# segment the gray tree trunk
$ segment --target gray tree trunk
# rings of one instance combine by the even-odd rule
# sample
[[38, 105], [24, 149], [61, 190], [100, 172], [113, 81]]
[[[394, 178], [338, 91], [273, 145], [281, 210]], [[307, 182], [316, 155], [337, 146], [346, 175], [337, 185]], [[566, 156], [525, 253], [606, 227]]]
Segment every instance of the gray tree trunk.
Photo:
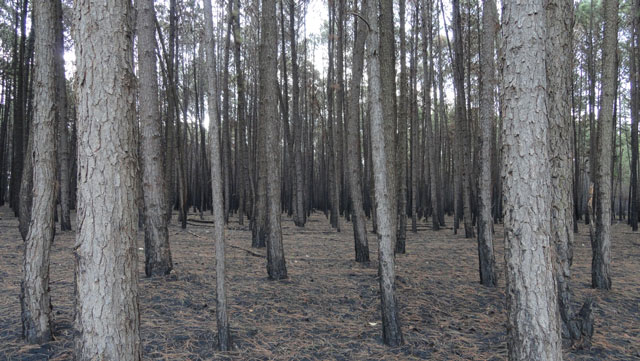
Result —
[[[352, 221], [354, 233], [355, 260], [358, 262], [369, 262], [369, 253], [368, 242], [366, 232], [366, 221], [363, 208], [361, 175], [360, 166], [361, 159], [359, 149], [355, 148], [358, 144], [359, 120], [359, 102], [364, 63], [364, 47], [368, 32], [367, 25], [364, 21], [358, 20], [355, 44], [353, 52], [353, 63], [351, 83], [349, 87], [348, 102], [348, 107], [349, 111], [346, 119], [347, 133], [346, 151], [347, 161], [347, 176], [352, 206]], [[362, 0], [362, 9], [366, 8], [367, 0]]]
[[63, 22], [62, 5], [60, 1], [55, 1], [56, 12], [55, 16], [56, 38], [56, 79], [57, 103], [56, 120], [58, 136], [57, 153], [59, 184], [60, 219], [61, 231], [71, 230], [70, 207], [70, 156], [67, 111], [68, 113], [64, 59], [64, 31]]
[[81, 0], [74, 3], [74, 38], [76, 46], [78, 84], [78, 227], [75, 249], [76, 304], [75, 309], [75, 360], [93, 360], [136, 361], [141, 359], [141, 343], [139, 334], [138, 275], [136, 242], [138, 211], [136, 203], [139, 180], [137, 176], [137, 149], [135, 135], [135, 79], [133, 69], [133, 9], [129, 0], [111, 0], [107, 1]]
[[387, 151], [388, 147], [385, 130], [393, 119], [383, 117], [383, 97], [379, 47], [380, 35], [378, 27], [378, 0], [368, 2], [367, 9], [367, 16], [370, 28], [370, 32], [367, 41], [367, 49], [370, 111], [372, 154], [374, 179], [376, 199], [377, 236], [379, 245], [379, 274], [383, 335], [384, 344], [391, 346], [397, 346], [402, 344], [403, 340], [395, 294], [395, 277], [393, 248], [395, 243], [396, 233], [394, 214], [395, 205], [391, 184], [393, 171], [389, 171], [389, 157]]
[[303, 150], [302, 146], [303, 138], [303, 126], [299, 108], [299, 75], [297, 58], [296, 43], [295, 10], [295, 1], [289, 1], [289, 19], [290, 43], [292, 70], [292, 121], [294, 128], [294, 153], [295, 175], [295, 188], [294, 221], [297, 227], [303, 227], [306, 222], [306, 213], [304, 207], [304, 192], [305, 188], [303, 172]]
[[578, 339], [580, 334], [572, 320], [572, 311], [570, 287], [570, 270], [573, 254], [573, 209], [572, 168], [573, 156], [572, 152], [573, 134], [570, 99], [571, 85], [572, 43], [571, 36], [573, 29], [573, 3], [569, 0], [545, 0], [547, 29], [546, 54], [547, 89], [547, 104], [549, 124], [549, 155], [551, 163], [551, 240], [555, 246], [556, 267], [555, 268], [560, 316], [564, 327], [568, 330], [571, 339]]
[[281, 222], [281, 166], [280, 127], [277, 106], [277, 39], [276, 6], [275, 0], [262, 0], [260, 56], [260, 77], [259, 81], [260, 89], [260, 113], [265, 125], [265, 148], [261, 150], [266, 156], [266, 176], [267, 230], [267, 270], [270, 279], [287, 279], [287, 272], [282, 241]]
[[137, 0], [138, 52], [139, 80], [138, 86], [141, 144], [142, 188], [144, 200], [145, 272], [147, 276], [162, 275], [169, 274], [172, 268], [172, 262], [166, 216], [166, 194], [165, 189], [164, 166], [162, 156], [162, 122], [159, 109], [156, 59], [156, 24], [154, 4], [154, 0]]
[[600, 107], [598, 114], [598, 148], [596, 172], [596, 222], [595, 237], [592, 241], [592, 288], [611, 289], [611, 199], [612, 195], [611, 186], [612, 142], [613, 130], [611, 125], [615, 122], [614, 115], [616, 72], [616, 60], [618, 21], [618, 0], [607, 0], [604, 5], [604, 33], [602, 53], [602, 91]]
[[496, 6], [494, 0], [484, 0], [482, 22], [483, 26], [481, 43], [480, 62], [482, 81], [480, 85], [480, 118], [481, 138], [480, 165], [481, 169], [478, 186], [479, 190], [478, 239], [479, 271], [480, 283], [489, 287], [495, 287], [497, 283], [497, 278], [495, 270], [495, 258], [493, 246], [493, 227], [492, 210], [491, 151], [494, 128], [495, 116], [494, 106], [495, 102], [495, 64], [494, 59], [495, 49], [494, 42], [498, 27]]
[[399, 85], [400, 91], [398, 105], [398, 116], [397, 120], [398, 124], [396, 163], [397, 168], [398, 206], [398, 232], [395, 247], [395, 253], [406, 253], [407, 200], [407, 116], [408, 112], [407, 91], [406, 45], [405, 22], [406, 4], [405, 0], [399, 0], [400, 35], [400, 66]]
[[23, 274], [20, 297], [21, 305], [22, 333], [28, 343], [43, 343], [52, 340], [52, 321], [51, 302], [49, 292], [49, 266], [50, 250], [55, 230], [54, 216], [56, 200], [56, 109], [56, 36], [56, 4], [57, 0], [45, 0], [34, 2], [33, 10], [35, 31], [38, 35], [35, 40], [34, 99], [35, 105], [33, 123], [31, 127], [34, 148], [27, 155], [33, 161], [33, 205], [24, 247]]
[[535, 0], [524, 3], [516, 0], [503, 1], [503, 42], [505, 56], [503, 80], [504, 103], [503, 140], [503, 177], [506, 276], [507, 280], [508, 352], [509, 360], [562, 360], [562, 353], [557, 304], [557, 291], [553, 273], [552, 251], [549, 244], [551, 235], [549, 210], [551, 206], [549, 190], [551, 175], [548, 148], [548, 126], [546, 102], [547, 85], [544, 58], [546, 29], [543, 0]]
[[462, 30], [459, 5], [459, 0], [453, 0], [452, 6], [453, 16], [453, 30], [454, 34], [453, 51], [453, 71], [455, 94], [456, 94], [455, 107], [457, 135], [459, 148], [455, 151], [459, 153], [459, 159], [457, 167], [459, 171], [460, 183], [462, 200], [463, 218], [465, 233], [465, 238], [472, 238], [474, 234], [471, 211], [470, 199], [470, 174], [471, 170], [470, 161], [470, 148], [471, 150], [469, 131], [468, 116], [466, 113], [466, 107], [464, 81], [463, 49]]
[[227, 309], [227, 301], [225, 287], [225, 240], [224, 217], [223, 184], [221, 168], [221, 146], [219, 138], [219, 130], [217, 110], [217, 103], [215, 54], [214, 34], [211, 4], [211, 0], [204, 0], [206, 54], [207, 92], [209, 119], [209, 143], [211, 147], [211, 166], [212, 200], [214, 223], [214, 233], [216, 256], [216, 313], [218, 337], [218, 346], [221, 351], [228, 351], [231, 347], [231, 342]]

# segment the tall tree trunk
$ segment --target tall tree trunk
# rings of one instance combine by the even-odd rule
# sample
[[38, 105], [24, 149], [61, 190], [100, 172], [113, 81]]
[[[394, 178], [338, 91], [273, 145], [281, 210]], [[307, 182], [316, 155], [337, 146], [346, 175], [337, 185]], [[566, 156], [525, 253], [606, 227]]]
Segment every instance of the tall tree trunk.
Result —
[[294, 129], [294, 153], [295, 175], [295, 188], [294, 221], [297, 227], [303, 227], [306, 222], [306, 213], [304, 207], [304, 190], [305, 188], [303, 170], [303, 150], [302, 146], [303, 140], [303, 126], [299, 108], [299, 76], [297, 56], [295, 17], [295, 1], [289, 1], [289, 20], [290, 41], [292, 72], [292, 122]]
[[71, 230], [70, 207], [70, 167], [69, 152], [68, 115], [66, 85], [64, 61], [64, 34], [62, 5], [60, 1], [55, 1], [55, 6], [56, 48], [56, 79], [57, 103], [56, 120], [58, 136], [57, 153], [59, 185], [59, 200], [61, 207], [60, 221], [61, 231]]
[[145, 262], [145, 274], [149, 276], [169, 274], [173, 266], [169, 242], [166, 213], [166, 199], [164, 169], [162, 154], [162, 122], [159, 110], [157, 70], [156, 65], [155, 9], [153, 0], [138, 0], [137, 7], [139, 86], [139, 115], [140, 119], [141, 147], [142, 188], [144, 200]]
[[211, 0], [204, 0], [206, 54], [207, 94], [209, 117], [209, 138], [211, 149], [211, 168], [212, 200], [214, 223], [214, 233], [216, 257], [216, 313], [218, 337], [218, 348], [223, 351], [231, 350], [231, 343], [227, 310], [227, 301], [225, 287], [225, 242], [223, 189], [221, 167], [221, 155], [217, 109], [217, 92], [215, 88], [216, 80], [215, 50], [212, 14]]
[[241, 165], [238, 171], [240, 175], [239, 187], [243, 190], [240, 194], [239, 213], [239, 221], [241, 225], [245, 211], [246, 196], [250, 197], [251, 204], [253, 204], [253, 194], [249, 169], [249, 156], [248, 147], [246, 139], [246, 119], [245, 112], [246, 108], [245, 81], [244, 72], [241, 65], [241, 53], [242, 37], [240, 23], [240, 0], [234, 0], [235, 4], [235, 9], [232, 13], [234, 18], [233, 22], [234, 40], [234, 58], [236, 74], [237, 98], [237, 115], [239, 132], [238, 149], [238, 155], [240, 158]]
[[328, 50], [329, 51], [328, 58], [329, 62], [327, 76], [327, 130], [329, 139], [327, 144], [328, 162], [328, 189], [330, 213], [330, 222], [333, 228], [340, 232], [339, 207], [339, 195], [337, 155], [336, 149], [337, 147], [337, 138], [334, 121], [334, 71], [335, 67], [334, 62], [334, 50], [335, 46], [334, 35], [334, 30], [335, 14], [334, 3], [329, 3], [329, 28], [330, 36]]
[[[395, 246], [396, 238], [398, 213], [397, 192], [398, 186], [396, 176], [399, 169], [396, 164], [396, 132], [397, 128], [396, 95], [396, 73], [394, 23], [393, 0], [379, 0], [380, 4], [379, 23], [379, 58], [382, 99], [382, 108], [384, 119], [384, 144], [386, 157], [388, 176], [388, 188], [391, 207], [391, 221], [394, 229], [392, 246]], [[376, 200], [379, 193], [375, 192]]]
[[231, 209], [231, 180], [233, 179], [231, 173], [231, 159], [230, 116], [230, 106], [229, 102], [230, 94], [229, 70], [230, 60], [230, 40], [233, 18], [233, 1], [229, 1], [227, 11], [227, 30], [225, 36], [223, 74], [223, 102], [222, 106], [223, 118], [221, 137], [222, 155], [222, 166], [221, 171], [223, 171], [224, 211], [224, 221], [227, 225]]
[[403, 344], [403, 339], [398, 312], [397, 301], [395, 295], [395, 277], [393, 247], [395, 243], [396, 231], [394, 215], [396, 207], [392, 183], [392, 171], [390, 171], [389, 164], [394, 164], [388, 160], [390, 154], [386, 151], [393, 148], [388, 145], [387, 130], [393, 126], [393, 118], [384, 117], [383, 103], [385, 95], [382, 83], [379, 46], [380, 36], [378, 25], [378, 0], [368, 2], [367, 12], [370, 31], [367, 41], [367, 48], [371, 133], [373, 168], [376, 199], [377, 236], [379, 245], [379, 274], [383, 335], [384, 343], [389, 346], [397, 346]]
[[33, 183], [37, 191], [33, 193], [33, 212], [31, 212], [28, 230], [25, 240], [23, 268], [23, 277], [20, 296], [21, 305], [22, 333], [28, 343], [44, 343], [52, 340], [52, 321], [51, 302], [49, 292], [49, 266], [50, 250], [55, 230], [54, 216], [56, 200], [56, 100], [56, 57], [57, 53], [56, 43], [57, 37], [56, 30], [57, 0], [34, 2], [33, 15], [35, 30], [38, 34], [35, 45], [35, 113], [32, 127], [33, 149], [28, 155], [33, 161]]
[[453, 50], [453, 69], [454, 85], [456, 97], [455, 103], [456, 123], [456, 127], [458, 139], [460, 146], [458, 150], [459, 154], [459, 160], [458, 165], [460, 181], [462, 190], [463, 219], [465, 231], [465, 238], [472, 238], [474, 235], [471, 212], [470, 197], [470, 143], [468, 115], [466, 113], [466, 108], [464, 81], [462, 26], [460, 16], [460, 11], [459, 0], [453, 0], [452, 6], [454, 39]]
[[25, 107], [27, 82], [25, 62], [26, 54], [26, 24], [28, 9], [28, 0], [22, 0], [19, 18], [17, 8], [16, 10], [16, 21], [20, 20], [20, 27], [19, 48], [16, 41], [14, 45], [14, 82], [16, 89], [16, 95], [13, 108], [12, 145], [11, 180], [10, 181], [10, 204], [16, 216], [19, 215], [20, 190], [21, 186], [25, 147], [24, 141], [25, 137], [28, 133], [25, 129], [26, 117], [26, 111]]
[[596, 224], [595, 239], [592, 239], [592, 288], [611, 289], [611, 256], [610, 252], [611, 242], [611, 193], [612, 129], [611, 125], [614, 120], [615, 87], [616, 79], [616, 61], [618, 18], [618, 0], [609, 0], [604, 5], [604, 33], [602, 53], [602, 93], [598, 118], [598, 158], [596, 170], [596, 178], [597, 196], [596, 203]]
[[640, 45], [640, 1], [634, 0], [633, 3], [632, 14], [635, 14], [632, 19], [632, 35], [630, 39], [630, 72], [629, 76], [630, 80], [631, 125], [631, 157], [630, 172], [631, 194], [629, 221], [633, 231], [637, 231], [640, 211], [640, 193], [638, 187], [638, 123], [640, 120], [640, 68], [639, 64], [640, 56], [640, 52], [638, 48]]
[[76, 282], [75, 303], [75, 359], [81, 361], [99, 359], [103, 360], [136, 361], [141, 359], [140, 323], [138, 301], [137, 249], [136, 242], [138, 209], [136, 203], [138, 187], [135, 129], [135, 81], [133, 69], [133, 11], [130, 1], [115, 0], [99, 3], [87, 0], [74, 3], [75, 42], [77, 59], [78, 89], [78, 227], [75, 251], [75, 274]]
[[408, 111], [407, 94], [406, 44], [405, 24], [406, 0], [399, 0], [400, 35], [400, 70], [399, 85], [400, 91], [398, 105], [397, 120], [398, 124], [396, 163], [398, 179], [397, 178], [398, 196], [398, 230], [395, 248], [395, 253], [406, 254], [407, 191], [407, 115]]
[[262, 0], [260, 55], [260, 109], [265, 125], [265, 147], [261, 151], [266, 154], [265, 168], [266, 172], [267, 234], [267, 270], [270, 279], [278, 280], [287, 278], [287, 272], [282, 241], [281, 222], [281, 184], [280, 171], [281, 153], [280, 144], [281, 140], [279, 118], [277, 108], [277, 39], [276, 6], [275, 0]]
[[[436, 142], [436, 135], [433, 129], [432, 120], [430, 88], [433, 82], [433, 68], [432, 15], [432, 0], [428, 1], [423, 1], [423, 12], [422, 10], [423, 24], [422, 34], [423, 40], [423, 48], [422, 52], [423, 58], [424, 84], [424, 120], [426, 133], [425, 142], [429, 142], [426, 148], [429, 164], [423, 165], [430, 168], [429, 176], [432, 212], [432, 230], [436, 231], [440, 230], [439, 208], [440, 210], [439, 183], [438, 179], [439, 175]], [[431, 50], [431, 56], [428, 56], [427, 47]], [[436, 117], [438, 111], [436, 108]]]
[[569, 0], [545, 0], [547, 31], [546, 42], [547, 105], [549, 124], [549, 145], [551, 172], [551, 241], [555, 246], [555, 256], [556, 260], [555, 275], [558, 291], [558, 305], [563, 328], [567, 330], [569, 338], [577, 341], [581, 336], [580, 325], [573, 320], [574, 313], [572, 309], [570, 286], [571, 274], [570, 270], [573, 256], [573, 192], [572, 188], [573, 176], [572, 164], [573, 160], [572, 151], [573, 135], [570, 98], [571, 94], [571, 81], [573, 17], [573, 3]]
[[[366, 221], [363, 208], [360, 163], [361, 162], [359, 149], [357, 149], [359, 128], [359, 102], [364, 63], [364, 47], [367, 36], [367, 26], [365, 22], [357, 19], [358, 25], [355, 37], [355, 44], [353, 52], [353, 65], [351, 82], [349, 87], [348, 102], [348, 109], [350, 110], [346, 119], [347, 131], [346, 153], [347, 157], [347, 177], [349, 184], [349, 188], [352, 205], [352, 221], [354, 232], [355, 261], [359, 262], [369, 262], [369, 253], [368, 242], [366, 234]], [[366, 7], [367, 0], [362, 0], [362, 8]]]
[[495, 66], [494, 57], [495, 49], [494, 42], [498, 27], [496, 6], [494, 0], [486, 0], [483, 4], [482, 22], [483, 26], [481, 43], [480, 62], [482, 80], [480, 84], [480, 116], [481, 140], [480, 162], [481, 172], [479, 179], [479, 202], [478, 233], [478, 247], [480, 283], [489, 287], [494, 287], [498, 284], [495, 268], [495, 258], [493, 244], [492, 196], [491, 159], [492, 135], [494, 131], [495, 113], [494, 109], [495, 99]]
[[562, 360], [562, 353], [557, 312], [557, 292], [553, 272], [552, 253], [549, 242], [551, 235], [549, 210], [552, 204], [548, 192], [551, 176], [548, 152], [546, 96], [547, 82], [544, 62], [539, 60], [545, 58], [545, 13], [542, 0], [530, 1], [526, 3], [514, 0], [503, 2], [503, 43], [505, 55], [503, 81], [504, 102], [503, 143], [503, 184], [505, 204], [504, 215], [506, 275], [507, 280], [508, 352], [509, 360]]

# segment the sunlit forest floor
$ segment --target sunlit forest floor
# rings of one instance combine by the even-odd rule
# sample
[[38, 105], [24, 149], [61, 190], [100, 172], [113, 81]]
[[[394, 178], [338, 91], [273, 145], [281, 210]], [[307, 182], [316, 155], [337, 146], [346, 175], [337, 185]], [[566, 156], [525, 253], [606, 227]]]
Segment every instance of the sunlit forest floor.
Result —
[[[182, 230], [174, 219], [170, 232], [174, 271], [165, 278], [148, 279], [144, 277], [143, 231], [139, 232], [140, 305], [143, 358], [149, 360], [200, 360], [223, 359], [246, 360], [406, 360], [419, 359], [450, 360], [504, 360], [507, 352], [502, 227], [496, 226], [497, 241], [495, 245], [500, 281], [497, 289], [485, 288], [477, 283], [477, 247], [475, 242], [453, 234], [449, 218], [447, 228], [434, 233], [425, 222], [419, 222], [418, 233], [408, 232], [407, 255], [397, 255], [397, 293], [406, 345], [390, 349], [382, 344], [378, 291], [376, 237], [369, 235], [372, 262], [365, 266], [353, 262], [352, 225], [341, 218], [342, 233], [333, 231], [323, 213], [314, 213], [304, 229], [297, 229], [289, 218], [283, 217], [283, 234], [289, 281], [267, 281], [265, 249], [250, 249], [251, 236], [247, 220], [242, 227], [233, 216], [227, 231], [227, 275], [230, 318], [234, 350], [225, 354], [215, 351], [215, 278], [211, 224], [190, 221], [187, 230]], [[640, 233], [633, 234], [625, 224], [613, 225], [613, 290], [607, 292], [590, 289], [591, 252], [587, 226], [581, 224], [575, 243], [572, 285], [576, 307], [589, 295], [595, 299], [595, 334], [590, 349], [576, 350], [565, 344], [564, 358], [571, 360], [640, 360]], [[66, 360], [72, 358], [73, 336], [73, 232], [58, 233], [54, 242], [50, 267], [52, 304], [55, 321], [55, 341], [42, 345], [27, 345], [21, 339], [19, 292], [22, 267], [22, 241], [17, 230], [17, 221], [8, 208], [2, 207], [0, 214], [0, 360]], [[198, 215], [190, 214], [188, 219], [199, 220]]]

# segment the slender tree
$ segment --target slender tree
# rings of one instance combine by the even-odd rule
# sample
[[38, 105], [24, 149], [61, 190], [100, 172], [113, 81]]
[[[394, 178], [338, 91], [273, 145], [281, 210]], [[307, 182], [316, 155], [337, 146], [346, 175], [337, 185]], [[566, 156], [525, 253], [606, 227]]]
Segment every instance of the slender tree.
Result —
[[[364, 20], [359, 20], [357, 26], [353, 58], [352, 76], [349, 88], [348, 99], [348, 107], [349, 111], [346, 118], [346, 132], [347, 140], [346, 144], [347, 168], [347, 176], [352, 206], [352, 221], [354, 233], [354, 238], [355, 258], [357, 262], [369, 262], [369, 253], [368, 242], [366, 234], [366, 221], [363, 207], [359, 149], [355, 148], [359, 144], [357, 138], [359, 131], [359, 101], [364, 63], [364, 47], [367, 36], [367, 25]], [[366, 8], [367, 0], [362, 0], [362, 8]]]
[[70, 206], [70, 154], [68, 124], [67, 89], [66, 84], [64, 60], [64, 32], [62, 6], [61, 1], [55, 1], [55, 6], [56, 50], [55, 56], [56, 64], [56, 89], [57, 97], [56, 101], [57, 105], [56, 112], [57, 136], [57, 156], [59, 185], [60, 219], [61, 231], [71, 230]]
[[32, 152], [33, 156], [33, 183], [35, 191], [33, 195], [33, 210], [30, 215], [28, 231], [25, 240], [23, 267], [23, 277], [20, 296], [22, 314], [23, 337], [30, 343], [43, 343], [52, 339], [52, 321], [51, 302], [49, 292], [49, 263], [51, 243], [53, 242], [55, 227], [54, 216], [56, 197], [56, 126], [56, 40], [57, 36], [56, 15], [57, 0], [35, 1], [33, 8], [33, 15], [35, 30], [38, 35], [35, 41], [35, 64], [34, 85], [36, 106], [32, 128], [33, 146]]
[[367, 9], [367, 15], [370, 31], [367, 41], [367, 59], [368, 67], [370, 119], [373, 167], [376, 198], [377, 235], [379, 246], [379, 258], [381, 310], [382, 315], [383, 338], [385, 345], [396, 346], [403, 344], [403, 339], [398, 312], [397, 301], [395, 295], [395, 277], [393, 248], [395, 243], [396, 233], [394, 218], [395, 204], [391, 185], [393, 177], [389, 171], [389, 163], [387, 150], [389, 149], [386, 131], [393, 118], [384, 118], [383, 105], [383, 88], [381, 74], [379, 45], [380, 35], [378, 24], [378, 0], [368, 2]]
[[612, 195], [611, 186], [612, 174], [611, 170], [612, 164], [612, 123], [615, 124], [614, 109], [616, 81], [616, 62], [618, 19], [618, 0], [609, 0], [604, 3], [604, 35], [602, 49], [602, 92], [598, 117], [598, 159], [596, 169], [596, 203], [595, 207], [596, 217], [595, 237], [592, 241], [592, 288], [611, 289], [611, 203]]
[[281, 203], [280, 152], [280, 128], [276, 97], [278, 92], [277, 87], [277, 39], [276, 6], [275, 0], [262, 0], [261, 36], [260, 45], [260, 111], [265, 123], [264, 149], [260, 150], [266, 155], [266, 183], [267, 235], [266, 239], [267, 249], [267, 269], [269, 278], [277, 280], [287, 278], [287, 271], [285, 262], [281, 228]]
[[495, 257], [493, 247], [493, 227], [492, 210], [491, 151], [494, 128], [495, 80], [494, 43], [498, 27], [496, 6], [494, 0], [485, 0], [483, 4], [482, 25], [483, 25], [480, 58], [480, 63], [482, 80], [480, 84], [480, 116], [481, 140], [480, 161], [481, 173], [479, 179], [479, 183], [478, 242], [479, 269], [480, 283], [486, 286], [493, 287], [497, 286], [497, 278], [495, 270]]
[[223, 189], [221, 167], [221, 145], [219, 139], [219, 129], [217, 111], [217, 92], [215, 88], [216, 81], [215, 50], [211, 0], [204, 0], [205, 29], [205, 44], [207, 60], [207, 87], [209, 119], [209, 133], [211, 152], [212, 207], [213, 205], [215, 249], [216, 253], [216, 313], [218, 336], [218, 348], [224, 352], [231, 349], [231, 343], [227, 310], [227, 303], [225, 287], [225, 242]]
[[139, 85], [139, 108], [141, 143], [142, 188], [144, 201], [145, 261], [145, 272], [147, 276], [162, 275], [168, 274], [173, 267], [172, 263], [166, 214], [166, 199], [164, 169], [162, 154], [162, 122], [159, 110], [157, 73], [156, 62], [155, 12], [153, 0], [138, 0], [137, 5], [137, 14]]

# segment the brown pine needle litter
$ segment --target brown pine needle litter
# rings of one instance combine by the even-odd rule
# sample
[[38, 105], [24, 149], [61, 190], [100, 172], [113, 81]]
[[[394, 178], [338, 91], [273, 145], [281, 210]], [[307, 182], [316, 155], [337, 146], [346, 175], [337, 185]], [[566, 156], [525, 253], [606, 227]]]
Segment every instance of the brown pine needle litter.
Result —
[[[505, 360], [507, 354], [504, 288], [502, 227], [497, 225], [495, 248], [500, 283], [497, 289], [484, 288], [477, 281], [477, 244], [447, 229], [434, 232], [422, 221], [416, 234], [407, 231], [407, 254], [396, 256], [396, 286], [405, 345], [393, 349], [382, 345], [377, 272], [377, 242], [374, 234], [368, 234], [372, 262], [368, 266], [354, 262], [352, 225], [343, 219], [340, 233], [333, 231], [322, 213], [314, 213], [304, 229], [298, 229], [289, 218], [283, 217], [283, 235], [289, 280], [273, 282], [266, 279], [265, 249], [251, 249], [251, 232], [247, 226], [238, 226], [236, 217], [231, 217], [227, 233], [227, 275], [230, 322], [232, 328], [233, 352], [216, 352], [214, 243], [211, 237], [212, 223], [190, 221], [188, 230], [181, 230], [175, 218], [169, 231], [175, 270], [169, 276], [151, 279], [144, 277], [143, 231], [139, 232], [140, 305], [143, 358], [149, 360]], [[564, 360], [640, 360], [640, 233], [632, 233], [625, 224], [613, 225], [613, 289], [609, 292], [590, 289], [591, 252], [587, 226], [581, 225], [575, 240], [572, 288], [576, 310], [588, 295], [594, 298], [595, 335], [590, 349], [574, 349], [565, 343]], [[68, 360], [72, 358], [73, 338], [73, 232], [58, 232], [51, 253], [51, 291], [55, 328], [55, 340], [43, 345], [26, 345], [21, 338], [19, 293], [22, 268], [23, 243], [18, 233], [17, 222], [8, 208], [1, 207], [0, 215], [0, 360]]]

